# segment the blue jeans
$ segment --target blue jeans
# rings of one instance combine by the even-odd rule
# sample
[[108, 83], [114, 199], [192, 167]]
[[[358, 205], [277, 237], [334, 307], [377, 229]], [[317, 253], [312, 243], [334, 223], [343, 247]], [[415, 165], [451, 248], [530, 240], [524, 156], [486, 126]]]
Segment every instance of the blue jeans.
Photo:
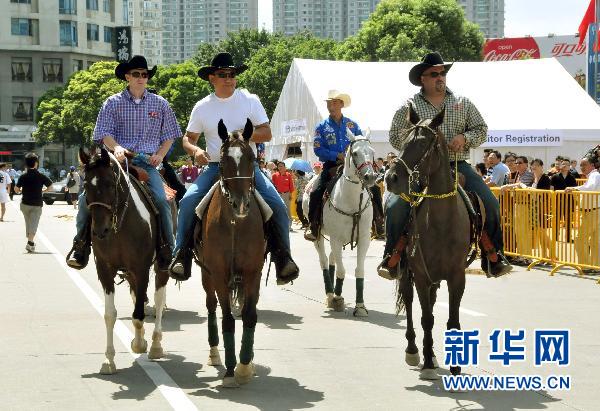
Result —
[[[174, 254], [181, 248], [191, 232], [194, 219], [195, 209], [202, 199], [208, 192], [216, 180], [219, 176], [219, 168], [217, 162], [211, 162], [205, 170], [190, 186], [179, 204], [177, 232], [175, 243]], [[260, 170], [257, 164], [255, 167], [255, 185], [257, 190], [272, 209], [273, 213], [272, 219], [275, 227], [284, 243], [280, 245], [290, 252], [289, 229], [289, 220], [285, 204], [272, 183]]]
[[[168, 234], [173, 232], [173, 225], [171, 215], [171, 209], [166, 197], [162, 179], [157, 169], [148, 163], [144, 155], [138, 155], [133, 159], [132, 164], [143, 169], [148, 172], [149, 177], [148, 186], [153, 195], [153, 199], [158, 210], [159, 210], [163, 231], [166, 235], [166, 240], [172, 249], [174, 245], [173, 236]], [[83, 232], [85, 225], [89, 219], [89, 210], [87, 206], [85, 190], [79, 196], [79, 206], [76, 221], [77, 233], [74, 240], [82, 240]]]
[[[484, 229], [488, 234], [496, 250], [502, 252], [503, 248], [502, 230], [500, 224], [499, 205], [498, 201], [489, 188], [471, 165], [465, 161], [458, 161], [458, 171], [465, 176], [465, 190], [475, 192], [483, 201], [486, 214], [486, 219]], [[397, 195], [391, 193], [385, 205], [386, 229], [386, 243], [384, 251], [385, 255], [390, 254], [404, 231], [410, 214], [410, 208], [409, 204]]]

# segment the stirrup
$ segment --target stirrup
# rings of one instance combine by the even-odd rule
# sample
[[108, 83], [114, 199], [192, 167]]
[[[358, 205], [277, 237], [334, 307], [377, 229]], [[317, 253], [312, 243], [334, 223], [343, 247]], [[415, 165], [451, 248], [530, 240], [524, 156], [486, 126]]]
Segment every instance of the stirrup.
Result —
[[388, 256], [384, 257], [383, 261], [378, 265], [377, 270], [379, 276], [386, 279], [391, 280], [396, 280], [399, 278], [398, 271], [398, 265], [394, 268], [390, 268], [387, 264], [390, 258], [389, 254]]
[[[184, 281], [188, 280], [191, 276], [191, 254], [186, 253], [183, 248], [179, 249], [168, 266], [169, 276], [173, 279], [177, 281]], [[186, 260], [189, 258], [189, 261]]]

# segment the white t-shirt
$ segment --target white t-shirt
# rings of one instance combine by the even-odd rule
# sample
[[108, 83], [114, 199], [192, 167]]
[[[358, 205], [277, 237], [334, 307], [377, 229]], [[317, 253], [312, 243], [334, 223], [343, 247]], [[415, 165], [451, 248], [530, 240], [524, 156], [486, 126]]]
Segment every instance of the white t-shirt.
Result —
[[577, 190], [582, 191], [600, 191], [600, 174], [597, 170], [593, 170], [593, 171], [589, 173], [587, 180], [584, 185], [577, 187]]
[[[218, 123], [222, 119], [229, 133], [235, 130], [243, 129], [248, 117], [254, 126], [266, 123], [269, 121], [265, 110], [257, 96], [243, 89], [236, 89], [232, 96], [223, 99], [218, 97], [213, 93], [196, 103], [192, 111], [188, 125], [186, 130], [195, 133], [204, 133], [207, 148], [206, 150], [212, 162], [220, 161], [220, 150], [222, 141], [218, 134]], [[252, 148], [256, 155], [256, 145], [251, 142]]]
[[0, 193], [4, 193], [7, 192], [8, 188], [12, 181], [9, 175], [9, 174], [4, 171], [0, 171]]

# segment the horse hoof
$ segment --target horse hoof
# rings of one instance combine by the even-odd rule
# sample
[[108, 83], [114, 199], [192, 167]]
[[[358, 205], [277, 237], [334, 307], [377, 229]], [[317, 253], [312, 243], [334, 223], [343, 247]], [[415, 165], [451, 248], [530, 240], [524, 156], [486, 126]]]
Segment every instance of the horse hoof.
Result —
[[115, 373], [117, 371], [115, 363], [112, 361], [106, 360], [102, 365], [100, 370], [100, 374], [105, 375], [111, 375]]
[[251, 380], [254, 375], [254, 366], [252, 362], [248, 364], [244, 364], [240, 363], [236, 366], [234, 374], [236, 382], [241, 385], [246, 384], [251, 381]]
[[439, 380], [440, 378], [435, 369], [422, 369], [420, 373], [420, 379], [425, 380]]
[[162, 347], [160, 346], [156, 347], [151, 347], [151, 348], [148, 354], [148, 358], [151, 360], [154, 360], [162, 358], [164, 356], [164, 352]]
[[325, 304], [327, 308], [334, 308], [333, 304], [333, 300], [334, 294], [332, 293], [327, 293], [326, 300], [325, 299]]
[[223, 380], [223, 387], [226, 388], [239, 388], [240, 386], [236, 381], [235, 377], [231, 376], [229, 377], [224, 377]]
[[140, 344], [136, 344], [136, 340], [135, 339], [131, 341], [131, 349], [134, 353], [141, 354], [146, 352], [147, 350], [147, 341], [143, 339], [142, 338]]
[[333, 309], [337, 312], [343, 312], [345, 308], [345, 305], [344, 298], [340, 296], [334, 296], [332, 302]]
[[455, 366], [457, 367], [450, 367], [450, 371], [452, 375], [460, 375], [461, 373], [461, 367]]
[[355, 308], [353, 314], [355, 317], [368, 317], [368, 311], [364, 305], [363, 303], [357, 303]]
[[433, 355], [432, 360], [434, 368], [439, 368], [439, 364], [436, 357], [434, 356]]
[[420, 361], [420, 356], [418, 352], [413, 354], [409, 353], [406, 353], [405, 356], [405, 360], [408, 365], [411, 366], [415, 367], [419, 365]]
[[210, 347], [209, 359], [208, 360], [207, 364], [210, 366], [221, 366], [222, 364], [218, 347], [214, 346], [216, 347]]
[[236, 306], [232, 306], [231, 308], [231, 312], [234, 317], [240, 318], [242, 315], [242, 307]]
[[153, 306], [146, 305], [145, 307], [144, 305], [144, 312], [145, 316], [148, 316], [155, 317], [156, 313], [155, 307]]

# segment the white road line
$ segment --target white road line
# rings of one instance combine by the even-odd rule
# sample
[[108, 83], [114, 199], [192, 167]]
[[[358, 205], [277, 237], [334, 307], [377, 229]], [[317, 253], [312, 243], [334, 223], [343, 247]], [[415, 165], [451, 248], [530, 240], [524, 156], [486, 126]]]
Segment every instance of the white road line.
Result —
[[[476, 317], [487, 317], [487, 314], [482, 313], [461, 307], [460, 309], [459, 307], [459, 312], [465, 314]], [[447, 310], [449, 308], [449, 304], [444, 302], [436, 302], [435, 308], [436, 307], [444, 306]]]
[[[146, 354], [142, 355], [133, 353], [130, 348], [130, 341], [135, 337], [122, 321], [117, 319], [114, 332], [138, 365], [144, 370], [160, 391], [163, 396], [174, 410], [198, 410], [197, 408], [180, 388], [157, 362], [148, 361]], [[66, 265], [65, 258], [42, 232], [38, 230], [37, 235], [44, 245], [51, 253], [69, 277], [76, 285], [98, 313], [103, 320], [104, 316], [104, 304], [102, 300], [98, 295], [81, 276], [78, 271], [71, 268]]]

